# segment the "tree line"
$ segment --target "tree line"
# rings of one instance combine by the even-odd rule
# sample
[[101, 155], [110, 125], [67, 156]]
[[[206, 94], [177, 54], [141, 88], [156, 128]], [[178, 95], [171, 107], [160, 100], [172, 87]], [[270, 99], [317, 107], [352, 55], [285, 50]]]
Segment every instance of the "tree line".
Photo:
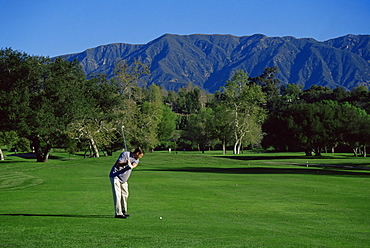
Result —
[[86, 156], [97, 157], [102, 154], [109, 155], [115, 151], [123, 148], [123, 130], [129, 148], [140, 146], [149, 151], [157, 149], [188, 150], [197, 149], [204, 152], [209, 149], [222, 149], [224, 154], [230, 147], [236, 155], [246, 147], [251, 148], [256, 147], [286, 151], [293, 150], [305, 151], [306, 155], [317, 154], [344, 145], [352, 148], [355, 155], [361, 153], [366, 156], [366, 147], [370, 141], [369, 125], [370, 97], [367, 87], [358, 87], [349, 92], [339, 87], [333, 90], [320, 86], [314, 86], [306, 90], [295, 84], [282, 85], [275, 76], [278, 71], [277, 67], [266, 68], [260, 76], [252, 78], [243, 70], [236, 71], [220, 90], [211, 94], [204, 91], [190, 83], [185, 87], [177, 91], [168, 91], [154, 84], [149, 85], [141, 81], [141, 76], [150, 73], [150, 68], [140, 61], [117, 61], [114, 70], [114, 75], [111, 79], [102, 74], [86, 77], [78, 61], [67, 61], [60, 58], [51, 59], [39, 56], [33, 56], [7, 48], [0, 51], [0, 145], [23, 151], [32, 150], [40, 162], [47, 161], [52, 147], [63, 147], [71, 153], [85, 151]]

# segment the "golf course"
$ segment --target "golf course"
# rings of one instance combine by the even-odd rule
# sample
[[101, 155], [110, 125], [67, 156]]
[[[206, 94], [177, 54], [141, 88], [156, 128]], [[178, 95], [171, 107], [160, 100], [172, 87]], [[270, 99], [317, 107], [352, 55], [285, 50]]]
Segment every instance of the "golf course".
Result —
[[246, 151], [240, 155], [233, 155], [230, 150], [224, 157], [221, 151], [208, 151], [204, 153], [192, 151], [146, 153], [129, 179], [130, 196], [128, 202], [129, 219], [115, 219], [111, 187], [108, 174], [120, 152], [108, 157], [84, 158], [82, 154], [71, 155], [58, 151], [52, 151], [49, 161], [45, 163], [37, 163], [35, 159], [5, 151], [5, 160], [0, 162], [0, 247], [370, 247], [370, 169], [370, 158], [341, 153], [307, 157], [302, 153], [279, 153]]

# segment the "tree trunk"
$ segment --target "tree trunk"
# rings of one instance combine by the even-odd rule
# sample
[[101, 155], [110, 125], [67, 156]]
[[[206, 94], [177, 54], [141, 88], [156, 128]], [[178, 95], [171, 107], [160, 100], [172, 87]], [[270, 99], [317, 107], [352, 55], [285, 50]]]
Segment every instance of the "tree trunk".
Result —
[[242, 142], [239, 142], [238, 147], [238, 153], [236, 154], [240, 154], [241, 146], [242, 146]]
[[205, 153], [205, 146], [203, 144], [199, 144], [198, 142], [198, 151], [202, 151], [200, 152]]
[[358, 150], [357, 146], [356, 148], [352, 148], [353, 152], [355, 157], [357, 157]]
[[33, 140], [33, 145], [35, 150], [37, 162], [48, 162], [49, 155], [51, 150], [51, 146], [50, 142], [46, 142], [46, 147], [45, 145], [44, 151], [42, 148], [40, 144], [40, 140], [37, 138]]
[[93, 138], [90, 138], [90, 143], [92, 150], [92, 157], [99, 157], [99, 151], [97, 146]]
[[238, 142], [237, 140], [234, 144], [234, 148], [233, 153], [236, 154], [237, 154], [237, 146]]
[[4, 160], [4, 156], [1, 148], [0, 149], [0, 160]]
[[312, 156], [312, 150], [310, 149], [306, 149], [305, 152], [306, 156]]
[[223, 149], [223, 155], [227, 154], [226, 153], [226, 142], [224, 139], [222, 143]]
[[367, 155], [366, 147], [364, 144], [363, 149], [363, 157], [366, 157]]
[[51, 145], [50, 147], [46, 148], [43, 155], [43, 160], [44, 158], [43, 162], [48, 162], [49, 157], [51, 149]]
[[238, 139], [234, 144], [234, 154], [240, 154], [240, 149], [242, 144], [241, 140]]

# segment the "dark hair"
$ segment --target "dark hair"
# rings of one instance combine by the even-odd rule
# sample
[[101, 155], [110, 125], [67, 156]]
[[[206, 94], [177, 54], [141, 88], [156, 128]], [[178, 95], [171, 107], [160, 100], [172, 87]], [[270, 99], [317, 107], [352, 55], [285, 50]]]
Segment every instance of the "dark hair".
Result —
[[134, 151], [133, 153], [145, 154], [144, 153], [144, 152], [141, 147], [137, 147]]

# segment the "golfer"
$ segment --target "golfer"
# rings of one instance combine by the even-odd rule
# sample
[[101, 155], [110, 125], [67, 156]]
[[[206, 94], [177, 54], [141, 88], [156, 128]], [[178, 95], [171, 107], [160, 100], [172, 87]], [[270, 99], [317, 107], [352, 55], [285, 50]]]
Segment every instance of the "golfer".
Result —
[[122, 152], [113, 166], [111, 170], [109, 175], [111, 183], [114, 202], [115, 212], [115, 218], [123, 218], [125, 219], [129, 217], [127, 213], [127, 200], [129, 193], [128, 188], [128, 184], [127, 182], [130, 176], [132, 169], [138, 167], [139, 159], [143, 157], [144, 153], [141, 148], [135, 148], [134, 152], [126, 151]]

